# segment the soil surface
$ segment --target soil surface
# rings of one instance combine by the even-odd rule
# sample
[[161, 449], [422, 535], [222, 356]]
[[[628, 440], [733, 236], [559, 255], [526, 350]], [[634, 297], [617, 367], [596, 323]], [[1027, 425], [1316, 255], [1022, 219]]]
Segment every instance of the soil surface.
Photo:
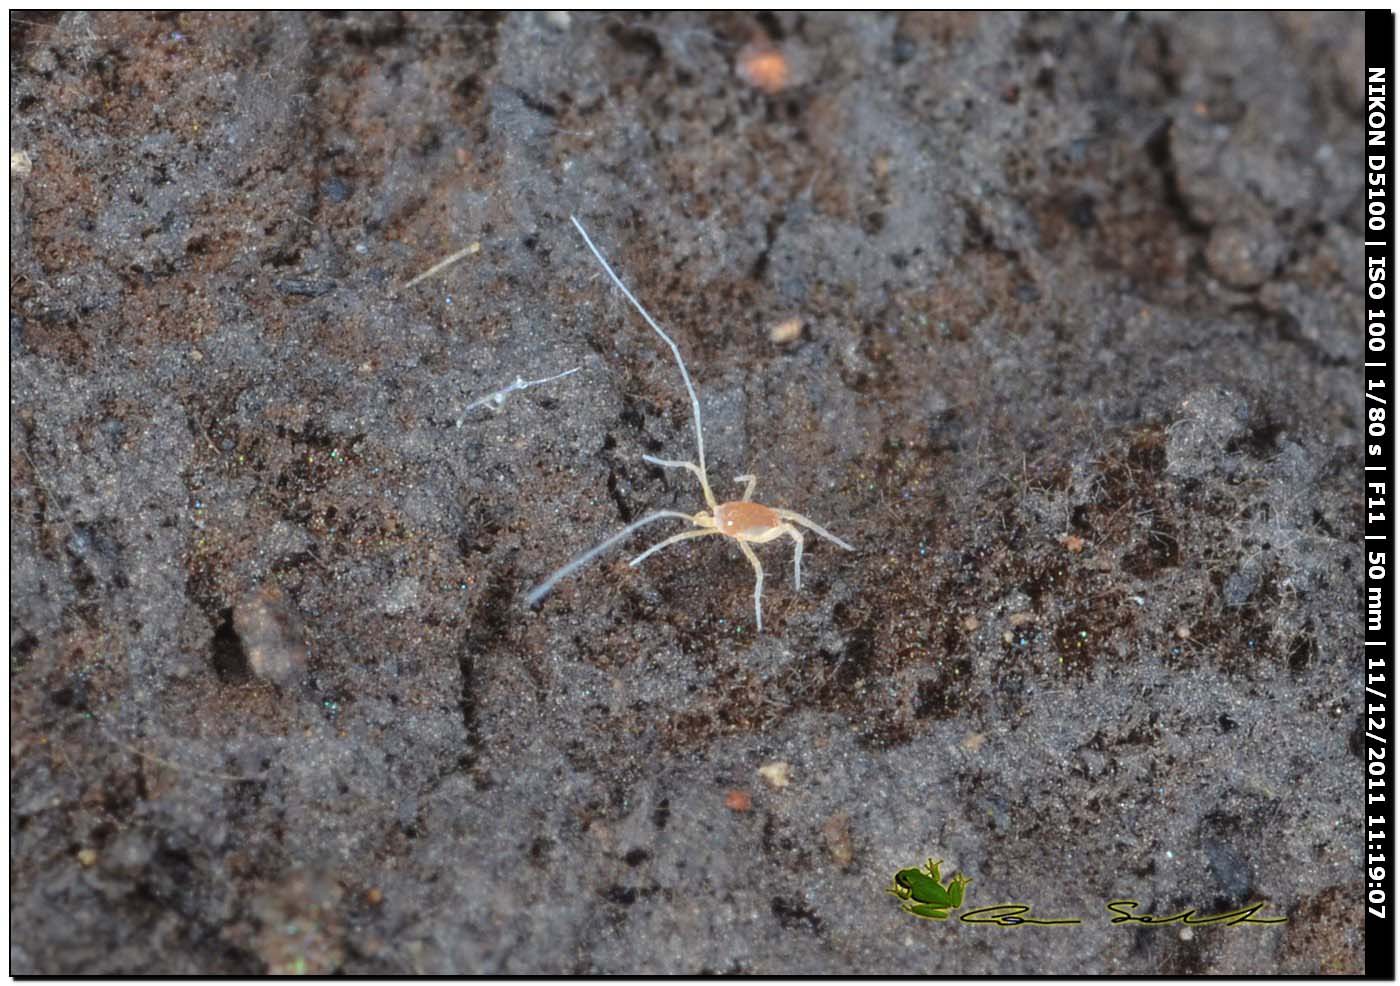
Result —
[[[12, 13], [10, 24], [11, 967], [17, 973], [1357, 973], [1363, 969], [1359, 554], [1362, 15], [779, 15]], [[732, 540], [679, 543], [631, 568], [626, 560], [685, 524], [657, 522], [527, 607], [524, 592], [577, 554], [650, 511], [703, 509], [694, 477], [641, 459], [695, 457], [690, 403], [671, 354], [606, 278], [568, 219], [573, 214], [682, 349], [701, 399], [709, 472], [723, 500], [754, 472], [759, 502], [798, 511], [855, 545], [854, 553], [809, 534], [797, 592], [787, 538], [764, 546], [763, 633], [755, 633], [753, 571]], [[1018, 901], [1078, 927], [999, 927], [915, 918], [885, 889], [929, 857], [970, 878], [963, 909]], [[1113, 899], [1158, 916], [1262, 906], [1252, 926], [1111, 925]]]

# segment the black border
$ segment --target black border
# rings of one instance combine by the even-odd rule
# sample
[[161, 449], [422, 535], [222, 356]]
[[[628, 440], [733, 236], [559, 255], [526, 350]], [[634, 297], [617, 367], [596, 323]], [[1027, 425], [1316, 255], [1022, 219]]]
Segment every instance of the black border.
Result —
[[1394, 186], [1390, 97], [1394, 81], [1394, 13], [1369, 10], [1365, 13], [1366, 89], [1364, 140], [1366, 191], [1363, 208], [1365, 235], [1365, 375], [1363, 396], [1365, 527], [1365, 674], [1363, 708], [1365, 810], [1366, 977], [1393, 980], [1395, 918], [1392, 798], [1393, 701], [1391, 612], [1394, 523], [1390, 501], [1393, 482], [1391, 407], [1394, 401], [1394, 362], [1392, 357]]

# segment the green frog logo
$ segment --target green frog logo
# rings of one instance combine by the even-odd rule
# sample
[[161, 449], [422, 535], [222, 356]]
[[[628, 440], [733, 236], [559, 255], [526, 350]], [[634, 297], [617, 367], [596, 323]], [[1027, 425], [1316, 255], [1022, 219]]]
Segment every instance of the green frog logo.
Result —
[[887, 892], [894, 894], [902, 901], [901, 907], [906, 912], [921, 918], [942, 921], [948, 918], [951, 910], [960, 907], [963, 902], [965, 887], [972, 881], [958, 872], [944, 885], [940, 872], [941, 860], [936, 861], [929, 859], [924, 868], [908, 868], [897, 871]]

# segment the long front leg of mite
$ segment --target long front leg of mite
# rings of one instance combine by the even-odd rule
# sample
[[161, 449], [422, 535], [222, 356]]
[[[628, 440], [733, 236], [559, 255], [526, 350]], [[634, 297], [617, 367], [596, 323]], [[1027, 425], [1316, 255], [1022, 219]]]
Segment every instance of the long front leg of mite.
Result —
[[693, 523], [692, 516], [677, 511], [661, 510], [652, 513], [632, 523], [566, 564], [529, 592], [526, 598], [529, 606], [534, 607], [547, 595], [558, 582], [640, 528], [655, 521], [668, 518], [677, 518]]
[[696, 435], [698, 464], [708, 494], [708, 482], [704, 480], [706, 465], [703, 433], [698, 396], [685, 364], [678, 346], [645, 309], [613, 270], [601, 252], [594, 244], [577, 218], [571, 215], [571, 220], [582, 237], [585, 243], [613, 282], [648, 324], [672, 351], [691, 400]]
[[737, 541], [739, 547], [754, 568], [756, 577], [754, 593], [754, 600], [757, 629], [757, 633], [762, 633], [762, 622], [761, 599], [764, 576], [762, 565], [756, 554], [748, 544], [742, 541]]

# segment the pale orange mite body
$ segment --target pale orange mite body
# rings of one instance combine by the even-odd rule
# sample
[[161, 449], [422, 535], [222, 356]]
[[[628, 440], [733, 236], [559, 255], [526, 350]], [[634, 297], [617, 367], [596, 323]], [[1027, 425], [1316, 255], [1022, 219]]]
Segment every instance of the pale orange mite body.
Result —
[[733, 539], [755, 571], [754, 605], [758, 632], [763, 630], [761, 599], [764, 579], [762, 564], [750, 545], [768, 543], [786, 535], [794, 541], [794, 576], [796, 589], [800, 591], [804, 538], [798, 524], [850, 552], [856, 549], [806, 517], [784, 508], [773, 508], [751, 501], [757, 477], [745, 474], [734, 481], [747, 483], [741, 499], [719, 504], [708, 481], [698, 397], [677, 346], [631, 294], [593, 244], [577, 219], [572, 219], [587, 245], [617, 286], [659, 336], [673, 351], [690, 395], [696, 431], [698, 462], [666, 460], [643, 454], [644, 461], [665, 468], [683, 468], [693, 473], [699, 481], [708, 510], [690, 514], [672, 510], [657, 510], [632, 523], [561, 568], [527, 594], [528, 605], [537, 605], [556, 583], [644, 525], [663, 519], [676, 518], [690, 521], [693, 527], [664, 539], [629, 561], [634, 567], [654, 553], [670, 545], [695, 538], [718, 534]]
[[714, 515], [715, 524], [720, 533], [742, 540], [762, 542], [769, 533], [781, 526], [781, 518], [775, 510], [756, 503], [741, 500], [720, 504], [716, 509]]

